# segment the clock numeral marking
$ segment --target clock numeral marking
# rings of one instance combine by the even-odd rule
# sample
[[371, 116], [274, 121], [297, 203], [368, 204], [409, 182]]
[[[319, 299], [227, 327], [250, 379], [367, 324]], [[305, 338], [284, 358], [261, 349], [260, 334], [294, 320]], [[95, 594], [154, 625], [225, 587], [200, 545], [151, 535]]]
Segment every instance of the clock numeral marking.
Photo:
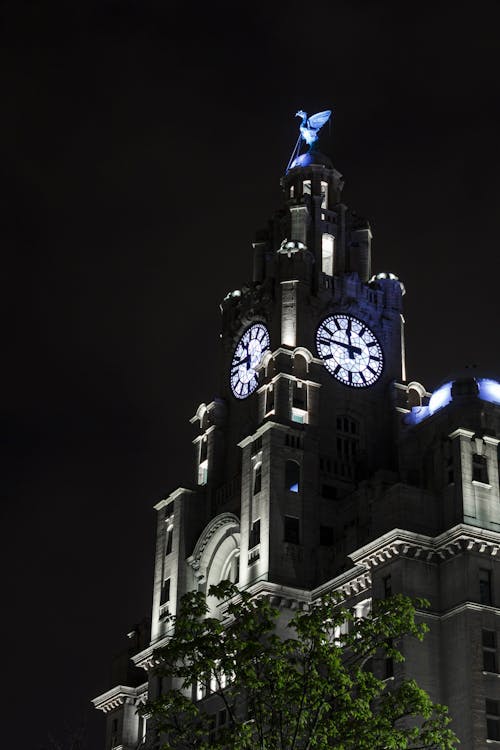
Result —
[[378, 346], [378, 345], [377, 341], [373, 341], [371, 342], [367, 342], [367, 347], [369, 347]]
[[365, 383], [366, 385], [366, 378], [362, 369], [359, 373], [360, 376], [364, 384]]
[[337, 375], [341, 369], [341, 365], [337, 365], [337, 366], [334, 370], [334, 375]]
[[367, 368], [373, 375], [377, 375], [376, 370], [372, 369], [369, 364], [368, 366], [367, 364]]
[[375, 355], [370, 355], [370, 361], [374, 361], [378, 362], [380, 361], [380, 357], [374, 356]]
[[352, 371], [348, 371], [348, 376], [349, 384], [352, 384], [353, 375]]

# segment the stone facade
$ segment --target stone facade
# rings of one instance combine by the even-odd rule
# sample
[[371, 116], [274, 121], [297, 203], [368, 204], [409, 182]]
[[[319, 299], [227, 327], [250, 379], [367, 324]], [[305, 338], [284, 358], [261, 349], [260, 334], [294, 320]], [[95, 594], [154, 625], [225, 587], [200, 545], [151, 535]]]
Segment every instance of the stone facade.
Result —
[[[278, 597], [284, 609], [312, 600], [329, 589], [343, 589], [349, 603], [362, 613], [372, 600], [393, 591], [429, 599], [431, 607], [421, 614], [431, 629], [423, 644], [405, 643], [406, 662], [396, 668], [416, 678], [434, 700], [448, 705], [463, 748], [475, 750], [500, 741], [500, 687], [496, 649], [500, 610], [500, 507], [498, 465], [500, 425], [500, 386], [494, 382], [465, 374], [430, 395], [420, 383], [406, 381], [402, 308], [403, 284], [391, 273], [371, 274], [370, 225], [341, 202], [342, 178], [328, 158], [313, 150], [305, 166], [293, 166], [282, 179], [283, 204], [254, 243], [254, 281], [228, 295], [222, 303], [223, 372], [219, 399], [199, 406], [192, 421], [196, 429], [193, 481], [155, 505], [158, 515], [151, 639], [132, 656], [135, 666], [144, 670], [143, 683], [116, 685], [93, 703], [109, 717], [105, 750], [140, 748], [145, 730], [134, 711], [148, 693], [153, 698], [161, 688], [151, 671], [155, 650], [166, 641], [165, 613], [175, 613], [181, 595], [195, 588], [204, 591], [224, 577]], [[381, 373], [371, 385], [341, 382], [327, 367], [316, 342], [317, 327], [330, 315], [361, 321], [376, 337], [385, 358]], [[255, 322], [267, 326], [271, 344], [256, 367], [259, 384], [247, 398], [236, 398], [229, 381], [234, 353], [242, 334]], [[348, 369], [362, 351], [344, 331], [345, 362]]]

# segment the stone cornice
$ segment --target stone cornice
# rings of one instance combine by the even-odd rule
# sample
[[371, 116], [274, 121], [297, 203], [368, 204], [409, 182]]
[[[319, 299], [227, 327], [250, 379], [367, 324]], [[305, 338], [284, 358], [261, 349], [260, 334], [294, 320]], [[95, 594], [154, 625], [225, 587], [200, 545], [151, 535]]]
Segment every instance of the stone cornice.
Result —
[[93, 706], [97, 709], [107, 713], [117, 708], [127, 702], [136, 705], [143, 703], [147, 700], [148, 683], [146, 682], [135, 688], [127, 686], [119, 685], [98, 696], [92, 700]]
[[195, 494], [193, 490], [183, 487], [179, 487], [171, 493], [165, 498], [161, 500], [153, 506], [155, 510], [159, 511], [166, 505], [174, 500], [178, 497], [184, 494]]
[[386, 562], [396, 556], [402, 555], [430, 562], [437, 562], [448, 559], [465, 551], [475, 551], [493, 556], [497, 555], [500, 549], [500, 533], [464, 524], [460, 524], [435, 537], [432, 537], [400, 529], [394, 529], [349, 555], [355, 564], [365, 566], [370, 569]]
[[362, 566], [357, 565], [341, 574], [335, 578], [322, 584], [311, 592], [311, 596], [313, 600], [323, 595], [332, 591], [342, 592], [346, 597], [355, 596], [371, 588], [371, 572]]
[[152, 643], [145, 649], [131, 657], [131, 659], [135, 666], [143, 669], [148, 672], [158, 665], [160, 661], [155, 655], [155, 651], [166, 645], [169, 639], [169, 635], [165, 636], [163, 635]]

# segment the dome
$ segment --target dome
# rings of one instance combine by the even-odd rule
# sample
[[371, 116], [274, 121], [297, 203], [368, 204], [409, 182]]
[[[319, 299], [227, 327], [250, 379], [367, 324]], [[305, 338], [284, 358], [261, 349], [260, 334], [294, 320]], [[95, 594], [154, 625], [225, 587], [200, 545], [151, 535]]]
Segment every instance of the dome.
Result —
[[297, 167], [307, 167], [313, 165], [323, 166], [329, 169], [333, 169], [333, 164], [330, 158], [318, 151], [313, 149], [295, 158], [290, 167], [291, 170]]

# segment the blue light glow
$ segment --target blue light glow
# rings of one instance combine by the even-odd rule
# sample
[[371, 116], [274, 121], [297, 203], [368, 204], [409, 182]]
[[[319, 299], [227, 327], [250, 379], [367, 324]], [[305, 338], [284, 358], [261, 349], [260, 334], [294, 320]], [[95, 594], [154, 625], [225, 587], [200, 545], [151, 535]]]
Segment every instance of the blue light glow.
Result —
[[[427, 406], [413, 407], [410, 413], [405, 416], [404, 420], [406, 424], [418, 424], [431, 415], [448, 405], [452, 400], [452, 390], [453, 382], [447, 382], [436, 390], [432, 395]], [[495, 380], [487, 378], [475, 379], [478, 386], [478, 396], [481, 400], [500, 405], [500, 383]]]
[[433, 414], [440, 409], [447, 405], [452, 400], [451, 391], [452, 386], [452, 382], [448, 382], [438, 388], [432, 395], [429, 401], [429, 413]]
[[500, 404], [500, 383], [492, 379], [483, 378], [476, 381], [479, 388], [479, 398], [496, 404]]
[[291, 485], [289, 489], [291, 492], [298, 493], [299, 489], [298, 483], [295, 483]]

